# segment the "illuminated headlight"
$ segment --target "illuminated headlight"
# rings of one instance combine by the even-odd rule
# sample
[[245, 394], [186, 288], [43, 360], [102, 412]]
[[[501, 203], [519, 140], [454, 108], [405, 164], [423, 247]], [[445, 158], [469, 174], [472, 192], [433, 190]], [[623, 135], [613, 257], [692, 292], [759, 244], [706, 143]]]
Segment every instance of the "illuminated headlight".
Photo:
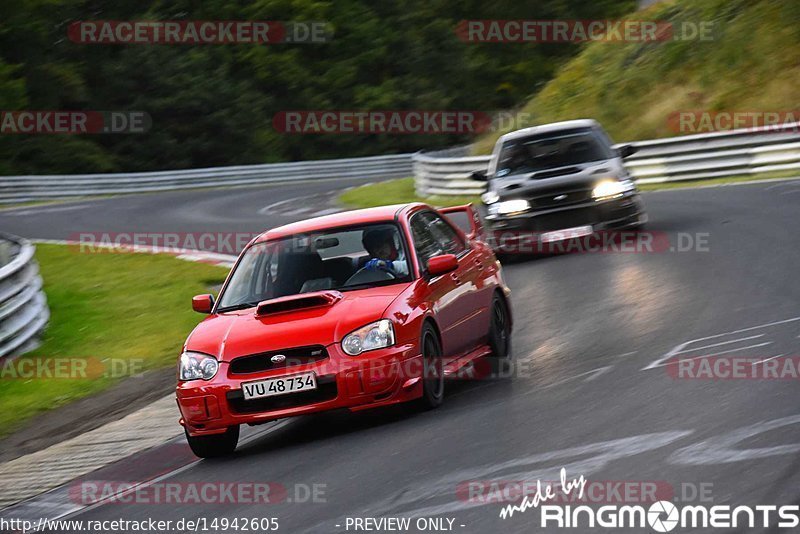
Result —
[[493, 204], [499, 201], [499, 196], [497, 192], [493, 191], [489, 191], [480, 196], [484, 203], [488, 205]]
[[521, 199], [515, 199], [497, 203], [492, 206], [492, 212], [502, 215], [507, 215], [525, 212], [530, 209], [530, 204], [527, 200]]
[[388, 347], [394, 345], [395, 341], [395, 337], [392, 323], [389, 319], [384, 319], [379, 321], [369, 324], [358, 329], [344, 337], [342, 344], [343, 351], [350, 356], [356, 356], [367, 351]]
[[592, 196], [598, 200], [615, 198], [635, 189], [633, 182], [627, 180], [623, 181], [609, 179], [600, 182], [593, 190]]
[[179, 378], [181, 381], [196, 380], [210, 380], [216, 375], [219, 367], [218, 361], [214, 357], [199, 353], [187, 351], [181, 354], [179, 366]]

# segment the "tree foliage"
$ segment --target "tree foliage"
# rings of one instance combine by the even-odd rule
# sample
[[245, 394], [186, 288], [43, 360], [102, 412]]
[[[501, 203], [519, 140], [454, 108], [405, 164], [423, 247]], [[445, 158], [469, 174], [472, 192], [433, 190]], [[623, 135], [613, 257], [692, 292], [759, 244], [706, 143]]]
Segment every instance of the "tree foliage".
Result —
[[[558, 66], [581, 50], [580, 44], [467, 44], [458, 39], [454, 30], [461, 19], [585, 19], [621, 16], [634, 8], [635, 0], [499, 0], [492, 2], [472, 0], [255, 0], [3, 0], [0, 10], [0, 110], [144, 110], [152, 117], [152, 129], [142, 135], [0, 135], [0, 172], [7, 174], [73, 173], [150, 170], [395, 153], [465, 142], [465, 137], [437, 135], [289, 135], [274, 131], [271, 117], [283, 110], [441, 109], [490, 111], [509, 108], [526, 99], [552, 77]], [[325, 21], [333, 31], [333, 39], [326, 44], [147, 45], [81, 45], [67, 39], [68, 24], [80, 20], [182, 20], [242, 20]]]

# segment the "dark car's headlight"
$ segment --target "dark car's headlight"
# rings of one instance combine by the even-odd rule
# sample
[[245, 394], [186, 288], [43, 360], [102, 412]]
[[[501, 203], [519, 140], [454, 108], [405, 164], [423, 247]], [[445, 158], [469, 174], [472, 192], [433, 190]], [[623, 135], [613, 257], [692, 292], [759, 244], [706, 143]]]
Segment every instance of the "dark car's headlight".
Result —
[[392, 322], [386, 318], [382, 320], [366, 325], [352, 332], [343, 338], [342, 343], [342, 348], [345, 353], [351, 356], [356, 356], [364, 352], [394, 345], [395, 341], [395, 337]]
[[198, 380], [210, 380], [217, 374], [219, 366], [218, 361], [213, 357], [205, 354], [188, 351], [181, 353], [179, 365], [179, 378], [181, 381]]
[[486, 205], [490, 205], [495, 203], [499, 201], [499, 194], [495, 191], [489, 191], [481, 195], [481, 199]]
[[519, 213], [523, 213], [530, 210], [531, 206], [528, 200], [522, 199], [514, 199], [495, 203], [489, 206], [489, 211], [491, 214], [506, 215], [511, 215]]
[[619, 181], [615, 179], [605, 179], [598, 183], [593, 190], [592, 195], [596, 200], [606, 200], [621, 196], [625, 193], [635, 190], [635, 184], [628, 180]]

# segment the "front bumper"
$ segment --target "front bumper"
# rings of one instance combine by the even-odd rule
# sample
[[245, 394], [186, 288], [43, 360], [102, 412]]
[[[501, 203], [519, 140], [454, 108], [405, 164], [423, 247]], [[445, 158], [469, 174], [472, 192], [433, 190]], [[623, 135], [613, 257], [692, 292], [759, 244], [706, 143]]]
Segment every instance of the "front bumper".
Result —
[[[359, 357], [351, 357], [343, 353], [338, 343], [327, 346], [328, 358], [317, 362], [246, 374], [231, 374], [229, 362], [221, 362], [217, 376], [209, 381], [197, 380], [179, 383], [176, 389], [177, 402], [181, 412], [181, 423], [192, 436], [221, 433], [231, 426], [242, 424], [259, 424], [287, 417], [344, 408], [358, 410], [405, 402], [420, 397], [422, 393], [422, 360], [417, 342], [366, 352]], [[317, 379], [317, 389], [249, 400], [244, 399], [242, 383], [252, 381], [287, 376], [314, 371]]]
[[531, 234], [562, 230], [582, 226], [591, 226], [594, 231], [616, 230], [637, 227], [647, 221], [643, 203], [638, 193], [609, 200], [587, 202], [562, 208], [530, 211], [509, 216], [495, 215], [486, 215], [487, 230], [494, 233], [517, 232]]

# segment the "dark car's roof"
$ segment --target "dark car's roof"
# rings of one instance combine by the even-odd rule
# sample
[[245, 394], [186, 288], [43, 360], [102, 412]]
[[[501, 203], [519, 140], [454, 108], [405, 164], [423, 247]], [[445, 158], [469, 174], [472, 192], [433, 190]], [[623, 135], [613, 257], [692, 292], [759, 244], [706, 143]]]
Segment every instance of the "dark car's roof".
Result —
[[397, 204], [349, 211], [317, 217], [293, 223], [272, 229], [265, 232], [256, 238], [255, 242], [277, 239], [296, 234], [307, 234], [344, 226], [385, 222], [393, 222], [398, 214], [405, 209], [409, 211], [425, 205], [420, 203], [413, 203], [409, 204]]

